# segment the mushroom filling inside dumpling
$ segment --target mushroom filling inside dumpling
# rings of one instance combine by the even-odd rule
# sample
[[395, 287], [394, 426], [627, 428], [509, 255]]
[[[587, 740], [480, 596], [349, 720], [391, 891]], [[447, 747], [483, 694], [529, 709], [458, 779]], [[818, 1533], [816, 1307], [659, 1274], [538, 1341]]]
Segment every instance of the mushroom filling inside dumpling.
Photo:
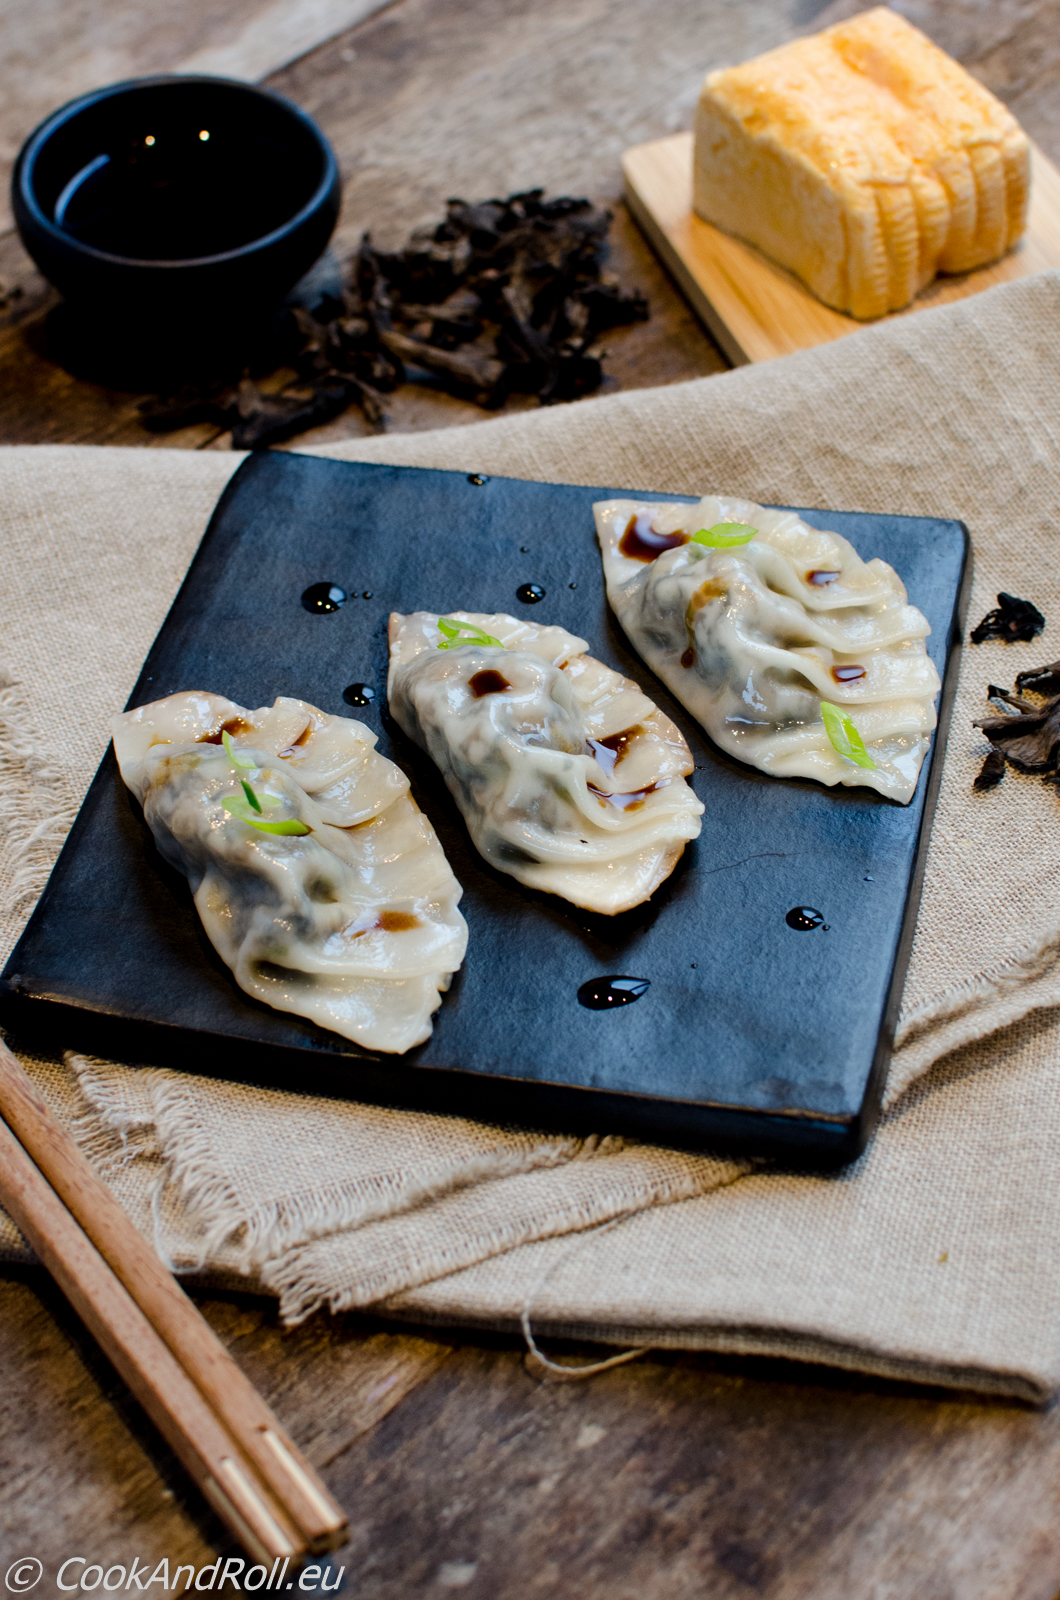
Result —
[[430, 823], [411, 799], [406, 775], [375, 751], [376, 736], [362, 724], [286, 697], [254, 712], [214, 694], [188, 691], [114, 717], [113, 738], [123, 780], [138, 798], [162, 856], [188, 878], [205, 932], [243, 990], [274, 1008], [302, 1015], [372, 1050], [401, 1053], [431, 1036], [431, 1017], [464, 957], [468, 929], [457, 907], [462, 893]]
[[881, 559], [864, 562], [846, 539], [805, 523], [796, 513], [772, 510], [747, 502], [708, 495], [698, 505], [611, 500], [594, 506], [609, 602], [635, 649], [726, 752], [772, 775], [816, 778], [824, 783], [866, 786], [905, 804], [911, 799], [936, 720], [934, 702], [941, 683], [923, 644], [930, 625], [908, 600], [900, 577]]
[[390, 711], [403, 730], [430, 755], [442, 773], [479, 851], [491, 865], [529, 886], [564, 897], [578, 906], [612, 915], [646, 900], [673, 869], [687, 841], [698, 836], [703, 808], [685, 781], [693, 766], [688, 747], [674, 724], [630, 681], [586, 655], [587, 643], [558, 628], [521, 623], [509, 616], [460, 612], [441, 617], [428, 612], [391, 616]]

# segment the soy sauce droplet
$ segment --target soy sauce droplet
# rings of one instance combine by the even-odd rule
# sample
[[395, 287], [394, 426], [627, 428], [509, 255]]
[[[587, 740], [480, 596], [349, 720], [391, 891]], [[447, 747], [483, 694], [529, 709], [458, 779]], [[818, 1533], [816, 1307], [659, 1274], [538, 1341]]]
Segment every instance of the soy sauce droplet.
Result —
[[535, 583], [527, 583], [520, 586], [516, 591], [516, 598], [526, 604], [536, 604], [545, 598], [546, 592], [543, 587]]
[[489, 480], [488, 475], [472, 474], [468, 474], [467, 482], [475, 486], [481, 486], [486, 484]]
[[631, 1003], [640, 998], [650, 986], [650, 980], [622, 975], [608, 975], [582, 983], [577, 992], [577, 999], [582, 1006], [594, 1010], [605, 1010]]
[[373, 591], [363, 591], [363, 598], [367, 600], [373, 597]]
[[343, 692], [343, 701], [352, 706], [367, 706], [374, 702], [375, 696], [375, 691], [373, 687], [362, 683], [355, 683], [348, 686]]
[[520, 547], [521, 553], [529, 553], [529, 547]]
[[814, 908], [803, 906], [793, 908], [787, 912], [785, 919], [788, 926], [799, 931], [805, 931], [815, 929], [823, 925], [823, 914]]
[[345, 590], [333, 583], [320, 582], [307, 587], [301, 595], [301, 603], [306, 610], [312, 613], [321, 614], [337, 611], [345, 604], [347, 597]]

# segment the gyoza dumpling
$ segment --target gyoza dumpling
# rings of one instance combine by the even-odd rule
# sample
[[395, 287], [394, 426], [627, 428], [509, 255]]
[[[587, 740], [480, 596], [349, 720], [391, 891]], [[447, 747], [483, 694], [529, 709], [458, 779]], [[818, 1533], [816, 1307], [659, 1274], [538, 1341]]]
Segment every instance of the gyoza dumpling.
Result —
[[941, 682], [922, 642], [931, 629], [892, 568], [878, 558], [865, 563], [842, 536], [812, 527], [793, 512], [770, 510], [746, 501], [709, 496], [695, 504], [610, 500], [594, 505], [609, 602], [636, 650], [724, 751], [768, 773], [869, 787], [904, 804], [911, 800], [936, 718], [933, 704]]
[[505, 615], [460, 612], [441, 618], [429, 612], [391, 616], [388, 694], [392, 715], [403, 729], [437, 764], [461, 811], [477, 850], [495, 867], [531, 887], [562, 896], [579, 907], [614, 915], [646, 900], [673, 869], [687, 841], [698, 837], [703, 807], [684, 780], [694, 765], [680, 730], [630, 681], [586, 655], [587, 644], [559, 627], [534, 626]]
[[141, 802], [160, 852], [188, 878], [207, 935], [243, 990], [272, 1007], [302, 1015], [370, 1049], [401, 1054], [431, 1036], [431, 1017], [464, 957], [468, 929], [457, 907], [462, 893], [430, 823], [412, 800], [406, 775], [374, 750], [376, 736], [361, 723], [286, 697], [251, 712], [218, 695], [187, 691], [119, 715], [111, 723], [122, 778]]

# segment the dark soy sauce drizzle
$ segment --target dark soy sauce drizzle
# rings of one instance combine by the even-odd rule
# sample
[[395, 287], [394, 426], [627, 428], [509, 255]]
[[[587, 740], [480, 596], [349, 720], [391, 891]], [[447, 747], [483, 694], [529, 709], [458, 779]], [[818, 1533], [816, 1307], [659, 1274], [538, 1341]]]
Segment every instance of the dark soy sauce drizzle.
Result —
[[316, 730], [314, 723], [310, 721], [293, 743], [280, 753], [281, 759], [296, 757], [299, 748], [305, 746]]
[[374, 688], [363, 683], [355, 683], [348, 686], [343, 692], [342, 698], [348, 705], [360, 707], [367, 706], [373, 703], [375, 699], [375, 692]]
[[814, 908], [803, 906], [797, 906], [788, 911], [785, 917], [785, 921], [790, 928], [799, 931], [807, 931], [815, 929], [824, 925], [823, 914]]
[[476, 699], [504, 691], [512, 687], [509, 681], [498, 671], [491, 669], [484, 669], [474, 674], [469, 680], [469, 688]]
[[669, 785], [669, 779], [661, 779], [641, 790], [622, 793], [611, 793], [601, 790], [591, 783], [587, 783], [587, 788], [598, 796], [604, 804], [610, 804], [623, 811], [642, 808], [647, 795]]
[[475, 486], [482, 486], [489, 482], [489, 475], [473, 474], [468, 474], [468, 482]]
[[336, 584], [325, 582], [320, 582], [307, 587], [301, 595], [301, 603], [306, 610], [315, 614], [323, 614], [338, 611], [345, 603], [347, 598], [346, 591]]
[[817, 586], [824, 586], [830, 584], [840, 577], [840, 572], [834, 570], [817, 569], [807, 572], [806, 581], [810, 584]]
[[599, 740], [591, 739], [586, 740], [590, 753], [605, 772], [610, 774], [625, 756], [633, 739], [644, 732], [639, 724]]
[[843, 683], [858, 680], [866, 675], [866, 669], [863, 665], [850, 664], [831, 667], [831, 674], [836, 682]]
[[619, 543], [619, 553], [626, 557], [644, 562], [652, 562], [663, 552], [689, 542], [689, 535], [682, 531], [671, 534], [661, 534], [652, 529], [650, 512], [642, 512], [631, 518]]
[[390, 932], [408, 931], [422, 926], [421, 919], [413, 913], [398, 911], [384, 910], [368, 925], [351, 931], [350, 937], [355, 938], [379, 930]]
[[690, 646], [684, 650], [680, 659], [682, 667], [686, 669], [691, 669], [695, 662], [695, 650]]
[[242, 718], [233, 718], [223, 723], [217, 731], [208, 735], [204, 735], [197, 741], [219, 745], [223, 745], [223, 735], [226, 731], [230, 737], [236, 737], [241, 734], [253, 731], [253, 724], [245, 722]]
[[536, 604], [546, 597], [546, 589], [535, 583], [527, 583], [520, 586], [516, 591], [516, 598], [526, 604]]
[[632, 1003], [640, 998], [650, 986], [650, 980], [624, 975], [607, 975], [582, 983], [577, 992], [578, 1002], [585, 1008], [595, 1010], [605, 1010]]

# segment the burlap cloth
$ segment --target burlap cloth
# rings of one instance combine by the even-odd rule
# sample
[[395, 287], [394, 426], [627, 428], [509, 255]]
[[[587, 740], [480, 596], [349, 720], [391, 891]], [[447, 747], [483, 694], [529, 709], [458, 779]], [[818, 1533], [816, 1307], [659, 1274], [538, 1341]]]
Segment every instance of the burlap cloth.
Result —
[[[1050, 620], [1043, 640], [966, 649], [884, 1122], [866, 1156], [840, 1176], [800, 1176], [614, 1140], [560, 1139], [440, 1117], [289, 1096], [101, 1062], [24, 1060], [124, 1202], [177, 1268], [278, 1294], [284, 1317], [370, 1305], [395, 1315], [473, 1325], [515, 1326], [528, 1303], [536, 1329], [638, 1344], [768, 1352], [1044, 1399], [1060, 1384], [1060, 1012], [1060, 799], [1038, 780], [1009, 773], [999, 791], [974, 796], [970, 785], [986, 747], [970, 721], [984, 709], [984, 688], [1060, 653], [1060, 274], [1049, 273], [951, 307], [894, 320], [815, 351], [702, 381], [436, 433], [351, 441], [329, 455], [696, 494], [715, 487], [765, 501], [965, 518], [975, 545], [974, 621], [1002, 588], [1034, 599]], [[0, 907], [3, 954], [12, 946], [106, 744], [108, 718], [124, 701], [237, 455], [41, 446], [0, 451], [3, 586]], [[22, 1247], [6, 1224], [8, 1256]]]

